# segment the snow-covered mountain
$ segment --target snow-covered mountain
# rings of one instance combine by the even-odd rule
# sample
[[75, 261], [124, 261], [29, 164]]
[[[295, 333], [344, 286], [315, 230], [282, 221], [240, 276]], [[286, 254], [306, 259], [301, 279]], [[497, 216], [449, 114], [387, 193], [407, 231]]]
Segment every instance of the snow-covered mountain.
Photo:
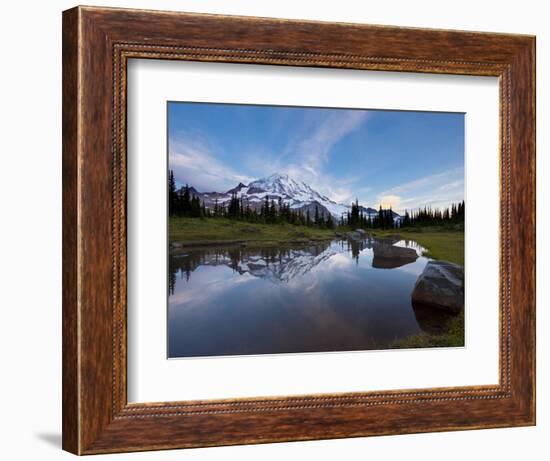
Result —
[[[240, 183], [235, 187], [225, 192], [198, 192], [194, 188], [190, 188], [191, 195], [197, 195], [207, 208], [212, 208], [216, 202], [220, 205], [224, 205], [230, 201], [233, 194], [240, 198], [252, 208], [259, 209], [267, 196], [269, 200], [274, 200], [277, 204], [280, 198], [285, 205], [289, 205], [292, 209], [299, 210], [304, 213], [308, 210], [313, 217], [316, 206], [325, 217], [330, 213], [335, 219], [340, 219], [341, 216], [349, 211], [350, 205], [338, 203], [319, 193], [303, 182], [297, 181], [285, 174], [276, 173], [268, 177], [252, 181], [247, 185]], [[378, 212], [371, 208], [363, 208], [364, 212], [374, 215]]]

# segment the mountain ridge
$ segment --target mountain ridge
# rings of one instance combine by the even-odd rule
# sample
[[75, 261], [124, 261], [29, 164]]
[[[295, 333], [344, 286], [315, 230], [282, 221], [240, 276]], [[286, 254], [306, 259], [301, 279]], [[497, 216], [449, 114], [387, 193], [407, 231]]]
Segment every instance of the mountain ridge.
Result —
[[[274, 173], [269, 176], [252, 181], [247, 185], [241, 182], [236, 186], [224, 192], [200, 192], [192, 186], [188, 186], [191, 195], [196, 196], [203, 202], [206, 208], [213, 208], [217, 202], [218, 206], [227, 204], [233, 196], [243, 200], [251, 208], [258, 210], [266, 200], [279, 202], [305, 214], [308, 210], [313, 217], [316, 207], [322, 216], [326, 218], [330, 214], [333, 218], [338, 220], [351, 209], [351, 205], [338, 203], [323, 195], [304, 182], [295, 180], [286, 174]], [[373, 208], [360, 206], [364, 213], [372, 218], [379, 213]], [[400, 216], [393, 211], [394, 217]], [[180, 194], [185, 189], [181, 187]]]

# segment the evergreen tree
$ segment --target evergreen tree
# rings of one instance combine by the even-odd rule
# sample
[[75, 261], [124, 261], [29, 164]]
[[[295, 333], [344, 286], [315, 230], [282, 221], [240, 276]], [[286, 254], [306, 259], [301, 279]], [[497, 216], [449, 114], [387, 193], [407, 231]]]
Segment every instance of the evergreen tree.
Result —
[[407, 209], [406, 209], [404, 217], [402, 224], [402, 226], [407, 227], [411, 224], [410, 216]]
[[169, 215], [173, 215], [177, 213], [177, 202], [178, 202], [177, 198], [176, 185], [173, 170], [169, 170], [168, 193], [169, 211]]
[[180, 211], [183, 215], [188, 216], [191, 214], [191, 203], [190, 190], [188, 185], [186, 184], [181, 197], [180, 207]]
[[219, 209], [219, 205], [218, 200], [216, 197], [214, 204], [214, 216], [218, 216], [220, 211]]
[[332, 229], [334, 226], [334, 224], [332, 216], [329, 212], [326, 220], [325, 225], [328, 229]]
[[317, 227], [325, 227], [325, 216], [323, 212], [320, 212], [319, 214], [319, 218], [316, 224], [317, 224]]
[[273, 201], [272, 199], [271, 202], [269, 209], [269, 222], [272, 223], [276, 223], [277, 221], [277, 210], [274, 199]]
[[229, 203], [228, 212], [228, 217], [231, 219], [239, 219], [241, 216], [240, 206], [240, 202], [235, 192], [233, 192]]
[[381, 203], [379, 206], [378, 217], [378, 224], [381, 228], [385, 228], [385, 215], [382, 209]]
[[357, 197], [355, 203], [352, 203], [350, 216], [349, 223], [350, 226], [355, 227], [360, 226], [360, 223], [359, 206], [358, 200]]
[[268, 221], [269, 211], [269, 198], [267, 194], [266, 193], [264, 204], [262, 205], [261, 216], [264, 222], [266, 222]]
[[191, 200], [190, 205], [190, 210], [189, 212], [190, 216], [195, 217], [200, 217], [201, 215], [201, 204], [199, 199], [198, 196], [194, 195]]

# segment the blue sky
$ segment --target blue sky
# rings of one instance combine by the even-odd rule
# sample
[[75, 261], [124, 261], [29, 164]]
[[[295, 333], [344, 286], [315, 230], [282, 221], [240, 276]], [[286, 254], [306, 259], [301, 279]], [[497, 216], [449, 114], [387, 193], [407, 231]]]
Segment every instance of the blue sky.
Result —
[[445, 207], [464, 198], [464, 114], [446, 113], [314, 108], [170, 102], [168, 106], [168, 138], [169, 168], [173, 169], [178, 183], [191, 185], [200, 191], [226, 191], [240, 182], [246, 183], [276, 173], [286, 173], [296, 180], [305, 182], [323, 194], [338, 202], [349, 203], [356, 198], [366, 206], [390, 205], [398, 211], [426, 206]]

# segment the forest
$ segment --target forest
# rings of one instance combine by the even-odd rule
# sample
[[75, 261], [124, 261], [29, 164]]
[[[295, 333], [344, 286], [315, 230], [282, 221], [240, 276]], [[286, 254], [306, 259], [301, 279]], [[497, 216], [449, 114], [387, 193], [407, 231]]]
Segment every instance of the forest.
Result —
[[236, 192], [232, 193], [230, 200], [220, 204], [216, 198], [212, 206], [208, 207], [198, 197], [191, 192], [191, 188], [187, 185], [178, 189], [176, 185], [172, 171], [170, 171], [168, 185], [169, 215], [178, 217], [211, 218], [219, 217], [252, 223], [273, 224], [281, 224], [285, 223], [323, 229], [348, 228], [364, 228], [381, 229], [427, 227], [432, 226], [451, 226], [464, 223], [465, 211], [465, 201], [454, 203], [448, 208], [443, 209], [427, 207], [409, 211], [408, 209], [401, 217], [390, 208], [384, 210], [380, 204], [377, 212], [369, 211], [356, 200], [349, 206], [349, 211], [341, 216], [339, 220], [335, 220], [333, 216], [316, 205], [310, 210], [293, 209], [280, 198], [266, 196], [262, 203], [259, 207], [253, 207], [247, 200], [238, 196]]

